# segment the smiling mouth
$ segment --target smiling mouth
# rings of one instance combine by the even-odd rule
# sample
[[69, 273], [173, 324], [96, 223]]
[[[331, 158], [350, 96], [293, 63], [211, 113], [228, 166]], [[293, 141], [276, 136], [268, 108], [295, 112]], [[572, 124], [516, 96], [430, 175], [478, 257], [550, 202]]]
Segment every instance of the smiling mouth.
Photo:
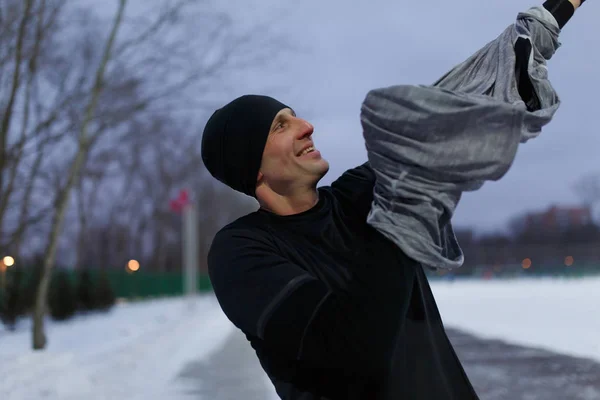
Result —
[[311, 146], [298, 153], [297, 156], [299, 157], [307, 154], [312, 152], [316, 150], [314, 147], [315, 146]]

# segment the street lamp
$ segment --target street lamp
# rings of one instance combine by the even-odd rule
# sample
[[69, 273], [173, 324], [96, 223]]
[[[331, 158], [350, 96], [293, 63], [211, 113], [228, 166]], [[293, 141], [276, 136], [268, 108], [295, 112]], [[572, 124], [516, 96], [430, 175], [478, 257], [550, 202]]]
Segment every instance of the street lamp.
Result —
[[139, 270], [140, 266], [139, 262], [137, 260], [131, 259], [127, 264], [126, 269], [130, 272], [135, 272]]
[[[130, 259], [126, 265], [126, 270], [128, 274], [132, 274], [139, 270], [140, 266], [140, 264], [137, 260], [133, 259]], [[135, 297], [136, 287], [136, 278], [128, 279], [129, 282], [130, 280], [129, 289], [130, 293], [128, 297]]]
[[1, 280], [0, 284], [2, 289], [6, 288], [5, 287], [6, 271], [7, 268], [13, 266], [15, 262], [14, 258], [10, 256], [4, 256], [0, 261], [0, 276]]
[[574, 263], [574, 258], [571, 256], [567, 256], [564, 261], [565, 265], [568, 267], [572, 266]]

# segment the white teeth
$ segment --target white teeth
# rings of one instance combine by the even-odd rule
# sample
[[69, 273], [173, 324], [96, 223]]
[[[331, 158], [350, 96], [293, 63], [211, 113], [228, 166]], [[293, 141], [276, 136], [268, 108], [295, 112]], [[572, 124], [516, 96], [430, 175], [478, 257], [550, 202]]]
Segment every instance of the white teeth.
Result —
[[313, 146], [310, 147], [304, 150], [300, 153], [300, 156], [302, 156], [309, 153], [310, 152], [311, 152], [315, 150]]

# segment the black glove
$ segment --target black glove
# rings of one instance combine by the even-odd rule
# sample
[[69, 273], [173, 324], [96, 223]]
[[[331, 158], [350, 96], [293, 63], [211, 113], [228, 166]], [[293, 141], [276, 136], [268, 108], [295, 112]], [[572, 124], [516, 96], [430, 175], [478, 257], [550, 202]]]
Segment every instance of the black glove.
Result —
[[[558, 23], [561, 30], [571, 18], [574, 15], [575, 9], [573, 5], [570, 1], [566, 0], [547, 0], [542, 6], [549, 11], [555, 18]], [[581, 3], [583, 4], [583, 0]]]

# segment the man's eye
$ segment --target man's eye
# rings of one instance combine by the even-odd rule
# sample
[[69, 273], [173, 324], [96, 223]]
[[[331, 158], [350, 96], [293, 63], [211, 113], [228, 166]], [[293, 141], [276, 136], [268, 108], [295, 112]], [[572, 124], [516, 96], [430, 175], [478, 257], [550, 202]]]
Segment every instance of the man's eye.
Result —
[[278, 130], [282, 128], [283, 128], [284, 124], [285, 123], [281, 122], [277, 124], [276, 129]]

